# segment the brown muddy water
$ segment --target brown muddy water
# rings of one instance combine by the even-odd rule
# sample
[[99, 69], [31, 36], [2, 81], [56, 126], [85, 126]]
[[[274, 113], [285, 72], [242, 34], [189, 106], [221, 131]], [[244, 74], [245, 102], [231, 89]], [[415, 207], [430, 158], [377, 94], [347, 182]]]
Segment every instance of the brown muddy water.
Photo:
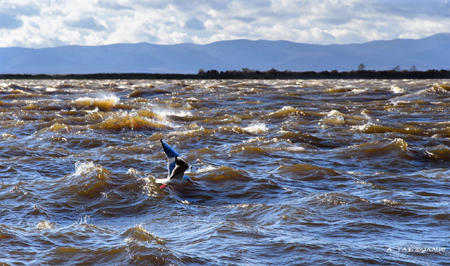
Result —
[[[270, 264], [410, 264], [449, 264], [450, 134], [450, 80], [277, 80], [273, 81], [229, 80], [172, 81], [168, 80], [2, 80], [0, 84], [0, 265], [43, 264], [57, 265], [66, 264], [140, 265], [163, 264], [253, 265]], [[166, 160], [159, 141], [165, 139], [193, 166], [188, 174], [197, 183], [193, 186], [160, 189], [153, 179], [166, 177]]]

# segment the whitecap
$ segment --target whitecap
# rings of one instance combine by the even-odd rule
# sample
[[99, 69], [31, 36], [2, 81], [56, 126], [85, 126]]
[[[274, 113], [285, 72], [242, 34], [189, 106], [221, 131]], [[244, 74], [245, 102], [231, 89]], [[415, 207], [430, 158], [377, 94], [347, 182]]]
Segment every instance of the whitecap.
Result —
[[109, 93], [107, 94], [100, 94], [96, 97], [90, 97], [86, 96], [75, 99], [72, 103], [78, 106], [83, 107], [90, 107], [94, 106], [106, 111], [110, 110], [116, 106], [120, 101], [119, 96], [118, 98], [115, 94]]
[[336, 110], [331, 110], [331, 111], [327, 113], [326, 117], [325, 117], [320, 120], [319, 124], [325, 123], [326, 124], [337, 125], [341, 125], [345, 124], [344, 114]]
[[215, 167], [211, 165], [207, 165], [207, 166], [202, 167], [196, 170], [196, 173], [201, 173], [213, 171], [219, 168], [217, 167]]
[[90, 161], [85, 162], [81, 161], [77, 161], [75, 164], [75, 171], [74, 176], [79, 177], [85, 176], [93, 172], [102, 170], [102, 168], [100, 165], [96, 165], [94, 162]]
[[47, 92], [54, 92], [58, 90], [57, 88], [52, 87], [48, 87], [44, 90]]
[[375, 125], [375, 124], [371, 122], [368, 122], [362, 125], [357, 125], [351, 126], [351, 130], [355, 131], [359, 131], [363, 132], [367, 130], [372, 126]]
[[160, 107], [153, 107], [151, 108], [153, 112], [165, 118], [168, 116], [185, 117], [191, 117], [192, 115], [192, 113], [191, 112], [186, 110], [172, 109]]
[[298, 146], [291, 146], [286, 148], [288, 149], [286, 150], [296, 152], [300, 151], [304, 151], [305, 149], [304, 147]]
[[351, 93], [356, 94], [360, 94], [365, 92], [369, 89], [365, 88], [355, 88], [351, 90]]
[[390, 91], [395, 94], [400, 94], [405, 92], [405, 88], [404, 90], [403, 88], [393, 85], [390, 87]]
[[41, 230], [46, 230], [55, 229], [55, 224], [49, 221], [45, 220], [41, 221], [35, 226], [36, 229]]
[[263, 123], [255, 123], [243, 128], [244, 131], [251, 134], [259, 134], [266, 133], [268, 130], [267, 126]]

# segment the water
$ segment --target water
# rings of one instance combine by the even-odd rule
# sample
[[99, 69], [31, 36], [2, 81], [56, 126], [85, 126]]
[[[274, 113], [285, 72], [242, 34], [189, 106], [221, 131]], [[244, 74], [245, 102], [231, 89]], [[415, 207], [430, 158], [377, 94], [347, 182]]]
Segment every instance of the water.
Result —
[[[0, 84], [0, 264], [65, 264], [176, 264], [251, 264], [419, 264], [449, 264], [450, 88], [448, 80], [277, 80], [273, 81], [227, 80], [173, 81], [167, 80], [2, 80]], [[165, 139], [193, 166], [189, 174], [197, 184], [192, 187], [160, 189], [153, 179], [166, 176], [165, 156], [159, 142], [160, 137]]]

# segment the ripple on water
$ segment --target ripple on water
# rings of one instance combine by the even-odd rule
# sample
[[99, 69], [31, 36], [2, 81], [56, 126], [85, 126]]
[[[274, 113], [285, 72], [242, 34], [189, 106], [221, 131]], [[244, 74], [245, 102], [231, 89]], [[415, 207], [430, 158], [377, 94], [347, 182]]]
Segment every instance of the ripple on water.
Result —
[[[409, 252], [407, 248], [448, 248], [448, 189], [449, 163], [448, 80], [243, 80], [6, 80], [0, 82], [0, 223], [0, 264], [72, 264], [137, 265], [281, 264], [446, 264], [447, 252]], [[167, 176], [166, 159], [159, 141], [162, 137], [170, 144], [194, 167], [187, 173], [194, 181], [194, 186], [171, 186], [161, 189], [154, 179]]]

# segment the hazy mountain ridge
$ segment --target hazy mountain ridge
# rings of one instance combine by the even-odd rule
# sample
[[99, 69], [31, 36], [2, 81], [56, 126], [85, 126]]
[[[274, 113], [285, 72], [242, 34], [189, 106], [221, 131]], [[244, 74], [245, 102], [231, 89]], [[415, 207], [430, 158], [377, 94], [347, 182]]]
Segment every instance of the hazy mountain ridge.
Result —
[[409, 39], [399, 39], [383, 41], [375, 41], [359, 44], [321, 45], [297, 43], [287, 41], [249, 40], [238, 40], [222, 41], [201, 45], [188, 43], [169, 45], [159, 45], [146, 43], [126, 44], [116, 44], [100, 46], [66, 46], [36, 49], [15, 47], [5, 48], [0, 48], [0, 73], [18, 73], [35, 74], [40, 73], [53, 74], [76, 73], [125, 73], [140, 72], [163, 73], [197, 73], [198, 69], [237, 70], [248, 68], [258, 70], [266, 70], [273, 68], [280, 70], [303, 71], [311, 71], [333, 70], [346, 71], [356, 69], [361, 62], [367, 69], [380, 70], [392, 69], [397, 65], [404, 69], [408, 69], [414, 66], [419, 70], [436, 69], [450, 69], [450, 33], [444, 33], [417, 40]]

